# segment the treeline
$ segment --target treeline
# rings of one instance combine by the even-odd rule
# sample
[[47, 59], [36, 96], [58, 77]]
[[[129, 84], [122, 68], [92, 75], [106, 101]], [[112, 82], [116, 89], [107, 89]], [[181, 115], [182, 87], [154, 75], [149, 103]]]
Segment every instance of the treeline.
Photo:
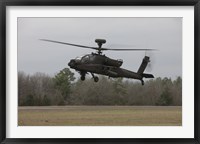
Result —
[[79, 80], [75, 81], [74, 73], [73, 73], [66, 67], [53, 77], [47, 75], [42, 73], [37, 73], [33, 75], [28, 75], [23, 72], [18, 72], [18, 104], [21, 106], [28, 106], [59, 105], [163, 105], [167, 106], [174, 105], [182, 105], [182, 78], [178, 76], [176, 80], [172, 80], [169, 78], [157, 78], [146, 81], [143, 87], [140, 82], [133, 82], [130, 80], [124, 80], [121, 78], [114, 79], [101, 76], [99, 82], [95, 83], [92, 79], [87, 79], [84, 81]]

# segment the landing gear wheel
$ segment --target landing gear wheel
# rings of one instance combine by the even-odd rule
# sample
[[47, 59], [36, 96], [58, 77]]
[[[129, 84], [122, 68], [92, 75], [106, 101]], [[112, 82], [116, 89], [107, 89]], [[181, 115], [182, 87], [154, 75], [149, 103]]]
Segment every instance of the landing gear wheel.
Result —
[[96, 75], [94, 78], [94, 82], [98, 82], [99, 80], [99, 79]]
[[86, 73], [84, 72], [80, 72], [81, 80], [84, 81], [85, 79], [85, 77]]
[[85, 80], [85, 76], [83, 74], [81, 77], [82, 82], [83, 81]]
[[142, 79], [141, 81], [142, 85], [144, 85], [144, 81]]

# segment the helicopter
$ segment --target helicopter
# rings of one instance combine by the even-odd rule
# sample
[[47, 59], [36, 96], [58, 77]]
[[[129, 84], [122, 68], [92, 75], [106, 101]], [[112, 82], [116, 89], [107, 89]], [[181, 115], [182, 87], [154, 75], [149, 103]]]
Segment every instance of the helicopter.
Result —
[[81, 77], [80, 77], [83, 82], [85, 79], [86, 74], [90, 73], [92, 76], [94, 80], [94, 82], [99, 82], [99, 78], [94, 74], [99, 74], [114, 78], [122, 77], [140, 80], [142, 85], [144, 85], [144, 81], [143, 78], [153, 78], [155, 77], [151, 74], [144, 73], [145, 70], [147, 66], [150, 61], [150, 57], [145, 55], [140, 66], [137, 72], [135, 72], [122, 68], [121, 67], [123, 63], [123, 60], [119, 59], [114, 59], [110, 58], [105, 55], [102, 54], [102, 51], [110, 50], [115, 51], [152, 51], [156, 49], [119, 49], [107, 48], [103, 48], [102, 45], [106, 43], [106, 39], [95, 39], [96, 44], [97, 42], [98, 47], [85, 46], [83, 45], [69, 43], [58, 41], [46, 39], [41, 39], [39, 40], [50, 42], [78, 47], [82, 48], [93, 49], [97, 51], [92, 53], [77, 57], [75, 59], [71, 59], [68, 65], [70, 68], [74, 69], [79, 72]]

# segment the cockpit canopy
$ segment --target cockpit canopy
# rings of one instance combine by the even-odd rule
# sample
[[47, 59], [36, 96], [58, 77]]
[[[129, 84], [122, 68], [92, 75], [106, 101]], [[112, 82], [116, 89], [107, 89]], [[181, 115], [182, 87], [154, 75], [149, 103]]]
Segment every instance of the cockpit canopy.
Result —
[[85, 63], [89, 62], [90, 58], [90, 55], [81, 55], [83, 56], [79, 56], [74, 59], [78, 62], [80, 62], [80, 61], [84, 63]]
[[76, 56], [75, 60], [81, 60], [84, 55], [82, 55], [77, 57]]

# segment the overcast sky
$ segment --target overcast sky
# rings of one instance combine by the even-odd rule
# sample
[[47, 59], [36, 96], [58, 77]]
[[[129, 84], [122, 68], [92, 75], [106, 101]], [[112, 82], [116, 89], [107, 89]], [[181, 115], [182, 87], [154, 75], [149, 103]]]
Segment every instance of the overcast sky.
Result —
[[[151, 56], [152, 64], [151, 72], [155, 77], [170, 77], [174, 79], [178, 76], [182, 76], [182, 18], [18, 18], [18, 71], [23, 71], [28, 74], [33, 74], [37, 72], [43, 72], [52, 76], [64, 68], [69, 66], [67, 65], [69, 60], [81, 55], [90, 53], [95, 51], [88, 49], [83, 49], [76, 47], [41, 41], [38, 39], [47, 39], [78, 44], [89, 46], [97, 46], [95, 42], [94, 42], [96, 38], [106, 39], [107, 43], [103, 45], [103, 47], [114, 48], [149, 48], [156, 49], [159, 51], [151, 52], [147, 52], [146, 54]], [[129, 70], [137, 71], [143, 59], [145, 52], [139, 52], [129, 51], [125, 52], [113, 51], [104, 51], [104, 54], [111, 58], [118, 59], [123, 59], [123, 63], [122, 67]], [[73, 69], [72, 72], [76, 72]]]

